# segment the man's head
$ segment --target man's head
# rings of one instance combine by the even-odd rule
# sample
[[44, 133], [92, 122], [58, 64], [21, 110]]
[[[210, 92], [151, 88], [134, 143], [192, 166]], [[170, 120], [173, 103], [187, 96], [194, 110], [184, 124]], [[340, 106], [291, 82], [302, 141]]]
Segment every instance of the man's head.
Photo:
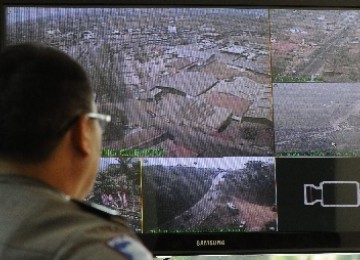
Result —
[[59, 141], [69, 125], [78, 116], [91, 111], [92, 92], [85, 73], [77, 63], [61, 52], [52, 48], [38, 45], [23, 44], [9, 47], [1, 54], [0, 65], [0, 157], [17, 161], [38, 162], [47, 158]]
[[[23, 44], [7, 47], [0, 55], [0, 160], [15, 165], [41, 165], [46, 163], [60, 170], [65, 164], [82, 165], [81, 171], [96, 167], [100, 152], [100, 142], [99, 125], [87, 115], [92, 112], [97, 112], [93, 99], [93, 94], [86, 74], [79, 64], [62, 52], [50, 47], [32, 44]], [[80, 157], [76, 158], [79, 152]]]

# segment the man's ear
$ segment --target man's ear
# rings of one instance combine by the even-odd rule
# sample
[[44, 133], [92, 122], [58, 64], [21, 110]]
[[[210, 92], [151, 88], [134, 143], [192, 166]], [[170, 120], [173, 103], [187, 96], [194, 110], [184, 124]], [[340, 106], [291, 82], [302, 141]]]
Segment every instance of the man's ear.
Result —
[[89, 118], [85, 116], [80, 116], [79, 120], [77, 122], [71, 130], [71, 139], [74, 149], [82, 155], [86, 156], [87, 155], [91, 153], [91, 142], [92, 132], [91, 123]]

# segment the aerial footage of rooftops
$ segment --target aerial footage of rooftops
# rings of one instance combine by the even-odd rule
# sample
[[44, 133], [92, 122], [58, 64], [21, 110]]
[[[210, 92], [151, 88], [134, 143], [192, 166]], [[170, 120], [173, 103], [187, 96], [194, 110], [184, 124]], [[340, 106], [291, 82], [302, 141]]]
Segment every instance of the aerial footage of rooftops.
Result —
[[[29, 41], [38, 41], [54, 46], [68, 53], [84, 66], [92, 80], [100, 112], [112, 114], [112, 121], [104, 133], [103, 148], [110, 150], [122, 150], [122, 154], [132, 155], [172, 157], [210, 157], [233, 156], [268, 156], [274, 154], [274, 140], [270, 62], [268, 14], [266, 10], [171, 8], [48, 8], [34, 7], [20, 8], [8, 8], [7, 33], [7, 44]], [[131, 154], [131, 150], [139, 153]]]

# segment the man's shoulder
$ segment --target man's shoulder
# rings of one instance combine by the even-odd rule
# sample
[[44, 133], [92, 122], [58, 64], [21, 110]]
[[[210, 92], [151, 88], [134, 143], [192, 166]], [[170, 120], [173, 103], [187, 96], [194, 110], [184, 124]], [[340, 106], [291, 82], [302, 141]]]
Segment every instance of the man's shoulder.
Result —
[[109, 221], [114, 221], [118, 222], [120, 221], [126, 223], [126, 221], [121, 215], [119, 212], [98, 204], [86, 201], [79, 201], [71, 198], [70, 202], [74, 204], [78, 210], [82, 211], [85, 214], [89, 214], [97, 217], [104, 220]]
[[[82, 220], [82, 225], [85, 225], [87, 223], [94, 225], [99, 225], [103, 226], [105, 225], [111, 227], [116, 226], [116, 228], [127, 232], [132, 234], [134, 232], [130, 227], [127, 220], [117, 211], [95, 203], [84, 201], [72, 200], [70, 201], [73, 213], [79, 216]], [[77, 213], [74, 212], [77, 211]]]
[[47, 211], [41, 217], [44, 223], [51, 219], [56, 221], [58, 226], [66, 226], [79, 232], [93, 229], [99, 227], [106, 228], [115, 232], [119, 232], [126, 233], [131, 235], [135, 234], [125, 218], [121, 216], [119, 212], [97, 204], [89, 202], [75, 200], [69, 198], [65, 200], [49, 200], [46, 207]]
[[77, 216], [80, 221], [76, 226], [77, 231], [68, 236], [66, 241], [59, 252], [62, 255], [66, 255], [71, 252], [73, 259], [97, 259], [100, 257], [104, 257], [108, 259], [153, 259], [148, 250], [142, 245], [137, 236], [128, 226], [127, 221], [116, 211], [107, 208], [100, 205], [87, 202], [82, 202], [73, 200], [69, 202], [78, 209], [73, 209], [70, 215]]
[[2, 183], [0, 191], [1, 196], [7, 196], [6, 203], [0, 207], [0, 229], [4, 232], [0, 232], [0, 244], [7, 247], [0, 249], [6, 255], [20, 254], [29, 255], [32, 251], [42, 255], [41, 259], [53, 259], [57, 257], [65, 259], [99, 259], [103, 255], [105, 259], [125, 259], [130, 252], [134, 252], [133, 256], [138, 255], [145, 255], [146, 257], [136, 257], [132, 259], [149, 259], [150, 254], [142, 245], [137, 236], [129, 226], [127, 221], [115, 211], [96, 205], [72, 200], [67, 196], [43, 186], [30, 183], [18, 185], [18, 181], [6, 184]]

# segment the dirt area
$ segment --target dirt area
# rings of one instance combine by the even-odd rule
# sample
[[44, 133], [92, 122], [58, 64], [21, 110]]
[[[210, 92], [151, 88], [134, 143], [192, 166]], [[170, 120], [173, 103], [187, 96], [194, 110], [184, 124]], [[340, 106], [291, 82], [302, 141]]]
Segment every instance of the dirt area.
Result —
[[251, 203], [237, 197], [232, 198], [233, 203], [238, 210], [238, 212], [229, 209], [226, 204], [220, 204], [213, 212], [204, 222], [200, 227], [210, 229], [216, 227], [220, 222], [224, 229], [233, 230], [242, 230], [245, 232], [268, 231], [276, 231], [277, 213], [271, 208], [273, 207], [259, 205], [257, 204]]

